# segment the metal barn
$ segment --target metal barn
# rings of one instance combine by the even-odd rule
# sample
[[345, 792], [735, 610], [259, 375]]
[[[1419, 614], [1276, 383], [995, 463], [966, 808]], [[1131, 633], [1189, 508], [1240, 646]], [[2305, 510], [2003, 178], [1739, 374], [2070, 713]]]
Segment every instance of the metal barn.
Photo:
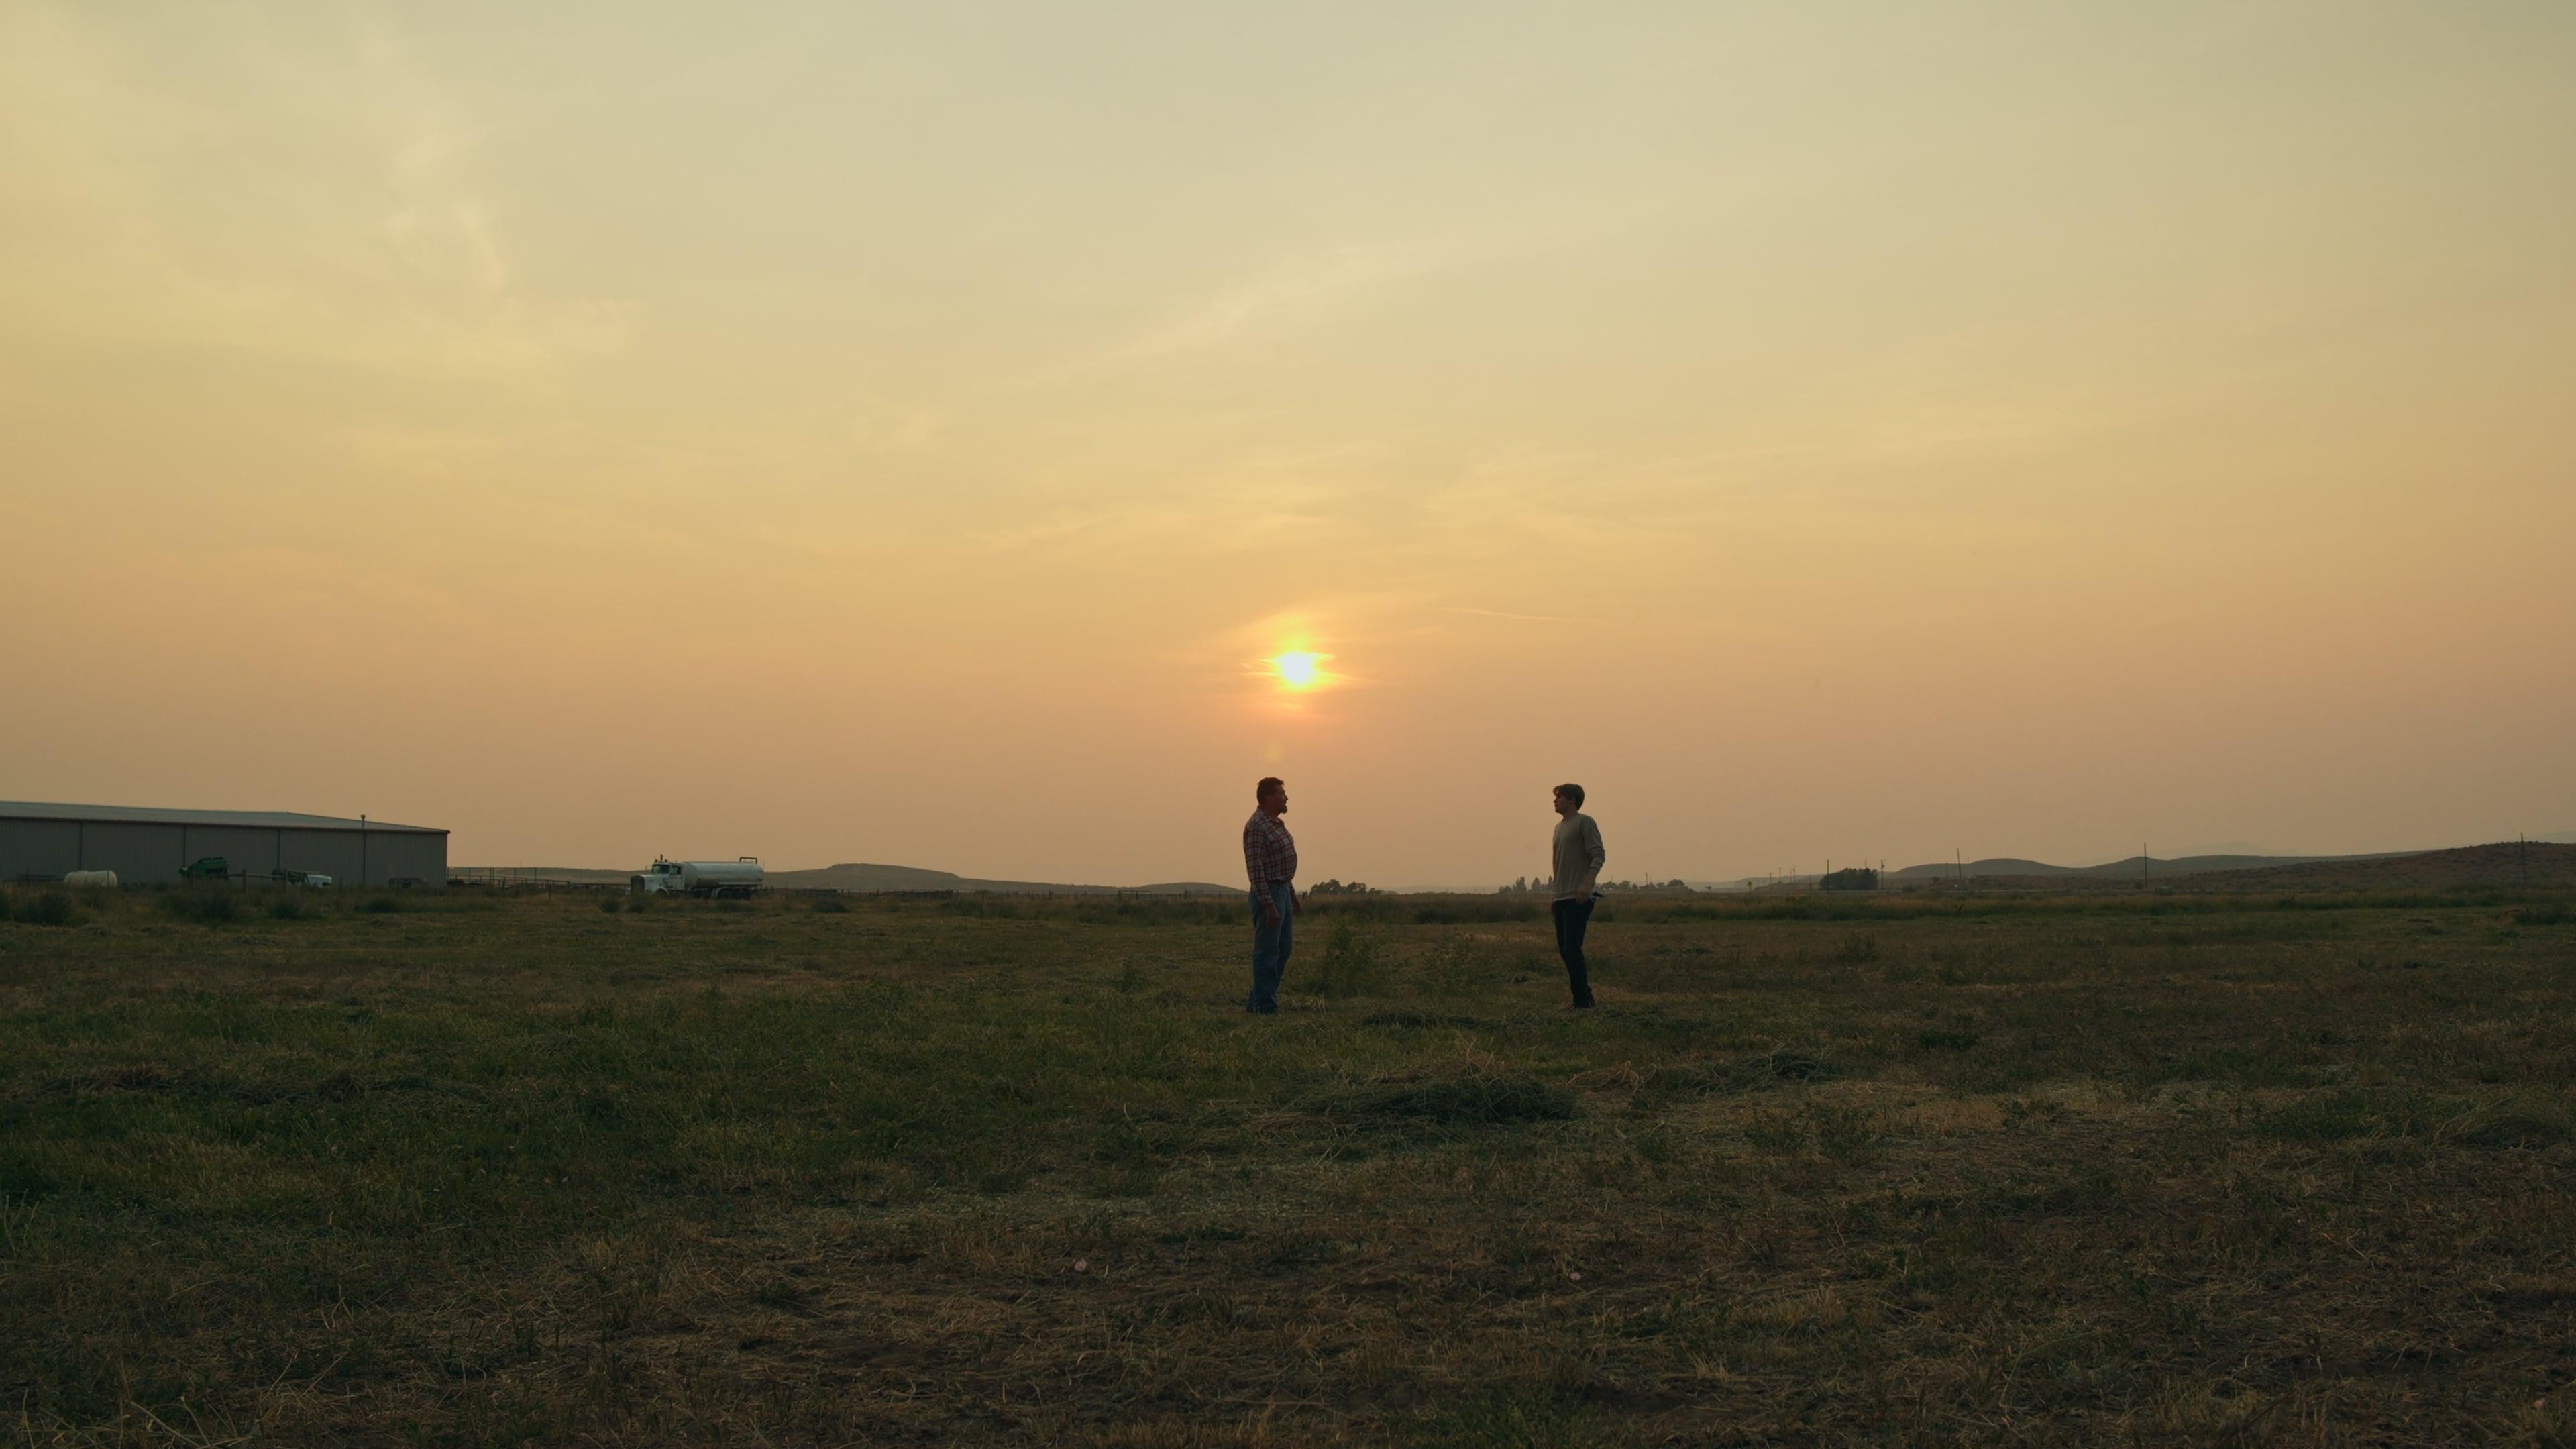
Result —
[[224, 857], [231, 873], [259, 880], [281, 871], [329, 874], [337, 883], [372, 885], [400, 883], [442, 887], [446, 884], [448, 833], [444, 829], [284, 812], [169, 810], [111, 806], [0, 802], [0, 882], [59, 880], [74, 870], [112, 870], [122, 883], [177, 882], [188, 864], [207, 857]]

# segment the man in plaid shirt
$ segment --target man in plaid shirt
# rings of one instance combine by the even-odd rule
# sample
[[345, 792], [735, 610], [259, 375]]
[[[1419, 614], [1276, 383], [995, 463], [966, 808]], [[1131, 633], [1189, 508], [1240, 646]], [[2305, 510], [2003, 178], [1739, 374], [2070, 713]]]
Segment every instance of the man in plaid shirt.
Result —
[[1245, 1009], [1258, 1015], [1277, 1011], [1277, 991], [1293, 946], [1293, 921], [1299, 907], [1293, 886], [1298, 863], [1293, 838], [1280, 819], [1288, 806], [1284, 783], [1276, 777], [1264, 777], [1256, 786], [1257, 809], [1244, 825], [1243, 842], [1251, 901], [1255, 911], [1252, 989]]

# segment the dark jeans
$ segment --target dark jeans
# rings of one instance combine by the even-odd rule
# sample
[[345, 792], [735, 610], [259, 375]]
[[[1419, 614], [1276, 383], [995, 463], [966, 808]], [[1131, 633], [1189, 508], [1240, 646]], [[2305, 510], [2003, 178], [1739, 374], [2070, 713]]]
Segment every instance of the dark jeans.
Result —
[[1254, 932], [1252, 988], [1245, 1009], [1258, 1015], [1277, 1011], [1277, 994], [1285, 967], [1293, 949], [1294, 902], [1292, 885], [1277, 882], [1266, 891], [1278, 918], [1275, 927], [1263, 919], [1261, 907], [1262, 893], [1248, 893], [1253, 913]]
[[1566, 968], [1574, 1006], [1589, 1007], [1595, 1003], [1588, 981], [1588, 967], [1583, 951], [1583, 940], [1597, 899], [1584, 901], [1556, 900], [1551, 904], [1558, 948]]

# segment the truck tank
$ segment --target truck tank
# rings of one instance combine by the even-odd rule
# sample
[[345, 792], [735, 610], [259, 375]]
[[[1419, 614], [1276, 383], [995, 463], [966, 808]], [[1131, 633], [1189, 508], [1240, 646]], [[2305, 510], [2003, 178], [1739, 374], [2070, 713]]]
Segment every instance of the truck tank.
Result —
[[682, 888], [693, 894], [719, 894], [746, 893], [760, 889], [764, 878], [762, 866], [756, 858], [746, 857], [733, 861], [691, 861], [681, 863]]

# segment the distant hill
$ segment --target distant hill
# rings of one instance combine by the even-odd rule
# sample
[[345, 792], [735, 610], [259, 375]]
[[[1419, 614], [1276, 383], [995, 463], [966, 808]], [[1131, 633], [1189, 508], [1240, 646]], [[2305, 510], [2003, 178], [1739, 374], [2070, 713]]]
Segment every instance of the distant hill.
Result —
[[2471, 886], [2511, 887], [2524, 884], [2552, 888], [2576, 886], [2576, 845], [2534, 840], [2527, 842], [2512, 841], [2394, 856], [2350, 857], [2211, 874], [2172, 882], [2179, 887], [2225, 891], [2353, 891], [2435, 889]]
[[1911, 866], [1887, 874], [1891, 884], [1921, 883], [1940, 879], [2017, 878], [2072, 876], [2125, 880], [2139, 880], [2143, 868], [2147, 879], [2271, 868], [2325, 861], [2386, 859], [2387, 855], [2330, 857], [2310, 856], [2202, 855], [2171, 858], [2135, 857], [2087, 867], [2070, 867], [2017, 858], [1987, 858], [1963, 864], [1939, 863]]
[[910, 867], [860, 863], [846, 863], [815, 870], [769, 872], [767, 882], [781, 887], [835, 889], [851, 891], [906, 891], [949, 890], [971, 892], [1076, 894], [1238, 895], [1243, 888], [1204, 882], [1169, 882], [1130, 886], [1048, 883], [960, 877], [954, 873]]
[[[946, 891], [1037, 894], [1237, 895], [1244, 888], [1203, 882], [1171, 882], [1132, 886], [1049, 883], [968, 878], [949, 872], [891, 865], [847, 863], [814, 870], [766, 872], [765, 879], [769, 885], [794, 889], [832, 889], [863, 892], [902, 891]], [[457, 867], [452, 873], [462, 879], [525, 880], [572, 884], [625, 886], [642, 867], [627, 870], [562, 867]]]
[[1889, 882], [1917, 882], [1936, 879], [1969, 878], [1992, 876], [2041, 876], [2079, 873], [2082, 868], [2062, 866], [2018, 858], [1987, 858], [1965, 863], [1939, 863], [1910, 866], [1886, 873]]
[[[2230, 857], [2204, 857], [2152, 862], [2145, 881], [2156, 888], [2216, 893], [2338, 891], [2394, 891], [2529, 885], [2546, 888], [2576, 887], [2576, 845], [2535, 840], [2430, 851], [2289, 860]], [[2133, 890], [2140, 884], [2139, 859], [2079, 870], [2010, 860], [1976, 862], [1965, 867], [1966, 880], [1992, 889], [2083, 892]], [[1950, 877], [1952, 868], [1918, 869], [1896, 885], [1922, 885]], [[2193, 869], [2210, 860], [2220, 864]]]

